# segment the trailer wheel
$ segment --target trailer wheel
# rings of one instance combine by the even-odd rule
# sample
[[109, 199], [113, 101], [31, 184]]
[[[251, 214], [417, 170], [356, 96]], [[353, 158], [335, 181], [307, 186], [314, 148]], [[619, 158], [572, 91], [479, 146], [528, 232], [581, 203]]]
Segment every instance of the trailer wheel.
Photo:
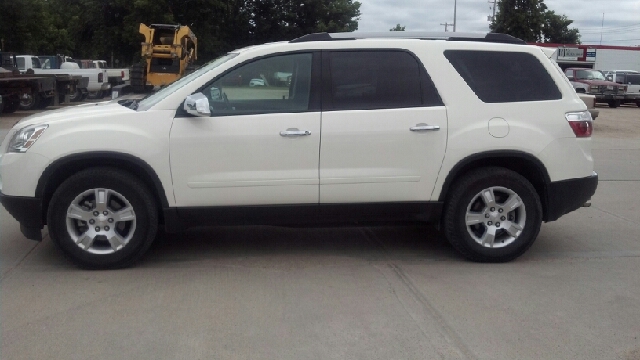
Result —
[[3, 97], [3, 103], [4, 107], [2, 110], [3, 113], [12, 113], [16, 111], [19, 107], [20, 103], [20, 98], [16, 95], [12, 96], [7, 96]]
[[19, 104], [19, 108], [22, 110], [29, 110], [38, 109], [43, 99], [41, 98], [40, 94], [25, 94], [21, 96]]

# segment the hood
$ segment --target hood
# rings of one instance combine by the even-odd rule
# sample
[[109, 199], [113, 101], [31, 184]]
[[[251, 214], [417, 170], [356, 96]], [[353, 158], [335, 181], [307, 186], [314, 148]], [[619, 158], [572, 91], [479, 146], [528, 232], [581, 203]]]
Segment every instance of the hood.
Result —
[[95, 120], [109, 116], [117, 116], [120, 114], [128, 114], [135, 111], [119, 104], [115, 100], [109, 101], [85, 104], [53, 110], [47, 111], [32, 115], [23, 119], [14, 126], [20, 128], [31, 125], [48, 124], [63, 121], [86, 120], [90, 121]]

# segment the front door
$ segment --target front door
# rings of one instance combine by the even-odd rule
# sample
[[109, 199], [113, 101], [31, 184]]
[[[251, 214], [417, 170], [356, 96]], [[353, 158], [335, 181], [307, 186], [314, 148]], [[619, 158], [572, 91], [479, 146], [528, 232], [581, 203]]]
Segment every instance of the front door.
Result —
[[312, 78], [319, 75], [319, 69], [313, 71], [315, 54], [311, 53], [295, 53], [264, 58], [243, 65], [216, 79], [202, 91], [210, 102], [211, 117], [175, 117], [170, 137], [171, 167], [176, 205], [182, 207], [281, 204], [301, 204], [318, 203], [320, 127], [321, 115], [318, 95]]

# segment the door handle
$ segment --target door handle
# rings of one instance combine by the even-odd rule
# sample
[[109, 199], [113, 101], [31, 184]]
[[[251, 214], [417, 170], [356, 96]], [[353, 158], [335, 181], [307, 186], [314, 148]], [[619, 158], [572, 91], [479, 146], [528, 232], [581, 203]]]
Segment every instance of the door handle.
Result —
[[415, 126], [410, 128], [411, 131], [438, 131], [440, 128], [440, 126], [434, 125], [430, 125], [422, 123], [420, 123]]
[[280, 135], [284, 137], [288, 137], [305, 136], [311, 135], [311, 132], [306, 130], [300, 130], [296, 128], [290, 128], [288, 129], [280, 132]]

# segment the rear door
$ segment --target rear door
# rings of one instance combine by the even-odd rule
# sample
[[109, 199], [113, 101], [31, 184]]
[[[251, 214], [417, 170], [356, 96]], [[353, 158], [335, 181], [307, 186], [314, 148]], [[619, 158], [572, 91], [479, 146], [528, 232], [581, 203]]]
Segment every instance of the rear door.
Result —
[[361, 50], [357, 51], [323, 51], [323, 99], [322, 132], [320, 156], [320, 203], [357, 203], [415, 201], [429, 201], [444, 156], [447, 134], [447, 116], [446, 109], [424, 67], [412, 53], [404, 50]]

